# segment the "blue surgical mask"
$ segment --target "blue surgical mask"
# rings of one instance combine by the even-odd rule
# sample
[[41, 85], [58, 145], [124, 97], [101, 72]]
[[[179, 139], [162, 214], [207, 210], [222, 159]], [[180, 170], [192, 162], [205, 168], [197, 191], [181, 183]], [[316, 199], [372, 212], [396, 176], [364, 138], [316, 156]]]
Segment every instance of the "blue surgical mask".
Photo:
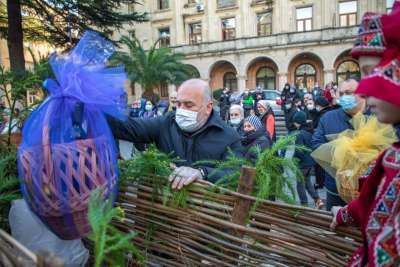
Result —
[[344, 95], [339, 98], [338, 103], [344, 110], [351, 110], [357, 107], [357, 100], [355, 96], [356, 95]]

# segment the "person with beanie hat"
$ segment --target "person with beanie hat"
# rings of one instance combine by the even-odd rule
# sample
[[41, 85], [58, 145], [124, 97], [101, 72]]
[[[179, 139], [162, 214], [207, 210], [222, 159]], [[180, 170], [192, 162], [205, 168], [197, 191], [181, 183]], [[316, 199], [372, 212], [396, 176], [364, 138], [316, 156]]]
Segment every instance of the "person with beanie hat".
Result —
[[259, 100], [257, 104], [257, 109], [259, 116], [259, 118], [263, 125], [271, 141], [274, 142], [276, 141], [275, 120], [275, 115], [272, 109], [266, 100]]
[[357, 38], [353, 48], [350, 53], [354, 58], [358, 59], [359, 64], [362, 77], [368, 75], [378, 63], [383, 54], [386, 49], [386, 44], [382, 29], [381, 16], [375, 13], [371, 12], [366, 12], [363, 16], [360, 25], [359, 30], [359, 34]]
[[293, 99], [293, 104], [291, 108], [287, 114], [285, 114], [285, 118], [286, 126], [289, 132], [292, 131], [296, 130], [296, 128], [293, 123], [293, 117], [295, 113], [299, 111], [303, 111], [306, 115], [307, 120], [309, 120], [310, 119], [308, 110], [307, 109], [304, 104], [303, 100], [299, 97], [297, 97]]
[[384, 57], [371, 75], [362, 79], [356, 92], [366, 98], [367, 105], [381, 123], [391, 124], [395, 127], [399, 140], [379, 156], [369, 170], [361, 188], [359, 197], [343, 208], [337, 207], [331, 208], [334, 216], [331, 226], [332, 230], [338, 225], [355, 225], [361, 228], [363, 239], [363, 245], [355, 251], [349, 262], [349, 266], [400, 266], [400, 62], [400, 58], [398, 54], [390, 56], [385, 53]]
[[310, 149], [308, 152], [303, 149], [296, 148], [293, 157], [298, 160], [299, 166], [302, 172], [304, 177], [304, 181], [297, 181], [296, 186], [301, 205], [307, 206], [308, 202], [306, 191], [308, 192], [313, 199], [317, 208], [320, 209], [325, 205], [318, 195], [311, 181], [311, 174], [315, 163], [311, 155], [311, 142], [312, 135], [309, 131], [307, 125], [307, 116], [303, 111], [299, 111], [294, 114], [293, 118], [293, 122], [296, 129], [292, 134], [296, 136], [295, 143], [296, 147], [299, 146]]
[[258, 117], [254, 115], [251, 115], [244, 120], [244, 135], [242, 139], [242, 144], [244, 148], [244, 154], [246, 158], [255, 162], [257, 159], [257, 154], [254, 149], [258, 149], [261, 151], [266, 148], [271, 146], [271, 143], [269, 139], [266, 134], [265, 129]]

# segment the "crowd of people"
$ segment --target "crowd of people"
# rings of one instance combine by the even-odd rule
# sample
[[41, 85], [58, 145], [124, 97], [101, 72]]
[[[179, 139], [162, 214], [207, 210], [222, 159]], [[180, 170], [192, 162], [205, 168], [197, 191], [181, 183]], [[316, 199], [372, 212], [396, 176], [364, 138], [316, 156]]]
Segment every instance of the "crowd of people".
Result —
[[[343, 95], [354, 93], [358, 83], [354, 80], [350, 80], [343, 83], [340, 88], [333, 82], [328, 83], [323, 90], [316, 82], [314, 89], [308, 89], [301, 85], [297, 87], [287, 83], [282, 90], [280, 98], [277, 102], [281, 105], [288, 134], [296, 136], [295, 146], [307, 147], [310, 151], [322, 144], [321, 133], [326, 119], [322, 120], [321, 126], [320, 121], [324, 114], [339, 109], [342, 114], [344, 109], [349, 107], [343, 105], [348, 96]], [[276, 117], [269, 101], [265, 100], [265, 92], [260, 88], [251, 91], [246, 89], [244, 92], [232, 91], [226, 88], [222, 92], [219, 101], [220, 115], [230, 126], [234, 128], [242, 139], [246, 157], [250, 157], [254, 160], [254, 153], [249, 153], [252, 147], [256, 146], [262, 150], [271, 146], [276, 140]], [[297, 149], [293, 155], [297, 160], [305, 178], [305, 183], [297, 182], [297, 190], [301, 205], [308, 205], [306, 190], [314, 200], [316, 207], [321, 208], [325, 205], [318, 195], [318, 190], [325, 185], [325, 172], [312, 159], [309, 152], [300, 151]], [[327, 209], [337, 203], [329, 197]], [[335, 123], [329, 123], [339, 132], [342, 128]], [[314, 183], [310, 180], [314, 174], [316, 178]], [[332, 194], [338, 193], [332, 188]]]

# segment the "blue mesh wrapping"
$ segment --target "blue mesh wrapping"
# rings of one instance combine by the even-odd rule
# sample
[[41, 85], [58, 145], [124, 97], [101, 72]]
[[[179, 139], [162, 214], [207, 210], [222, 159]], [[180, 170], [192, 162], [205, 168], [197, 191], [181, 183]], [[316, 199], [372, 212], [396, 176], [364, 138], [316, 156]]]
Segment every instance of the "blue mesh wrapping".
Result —
[[53, 232], [63, 239], [73, 239], [87, 235], [90, 230], [86, 219], [87, 206], [90, 193], [98, 187], [104, 188], [106, 195], [117, 190], [116, 186], [118, 175], [116, 150], [113, 137], [106, 120], [105, 114], [121, 119], [125, 119], [127, 112], [126, 94], [123, 87], [128, 78], [122, 67], [106, 67], [107, 60], [114, 52], [114, 48], [111, 42], [94, 32], [88, 31], [84, 35], [76, 47], [66, 54], [61, 55], [53, 54], [49, 60], [57, 80], [47, 79], [43, 84], [50, 94], [45, 100], [30, 116], [26, 122], [22, 131], [23, 139], [18, 151], [18, 166], [22, 192], [25, 199], [31, 208]]

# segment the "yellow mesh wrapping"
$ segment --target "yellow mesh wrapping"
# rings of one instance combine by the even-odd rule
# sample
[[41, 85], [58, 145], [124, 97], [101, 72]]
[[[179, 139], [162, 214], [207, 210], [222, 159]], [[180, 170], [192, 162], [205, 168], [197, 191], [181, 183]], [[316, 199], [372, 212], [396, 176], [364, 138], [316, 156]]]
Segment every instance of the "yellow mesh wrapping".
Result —
[[335, 177], [338, 191], [342, 198], [346, 201], [350, 201], [358, 196], [358, 178], [366, 172], [371, 162], [383, 151], [396, 141], [396, 136], [394, 128], [390, 125], [379, 123], [375, 116], [367, 117], [359, 113], [350, 120], [355, 130], [346, 130], [339, 134], [331, 141], [321, 146], [311, 154], [319, 165], [333, 177]]

